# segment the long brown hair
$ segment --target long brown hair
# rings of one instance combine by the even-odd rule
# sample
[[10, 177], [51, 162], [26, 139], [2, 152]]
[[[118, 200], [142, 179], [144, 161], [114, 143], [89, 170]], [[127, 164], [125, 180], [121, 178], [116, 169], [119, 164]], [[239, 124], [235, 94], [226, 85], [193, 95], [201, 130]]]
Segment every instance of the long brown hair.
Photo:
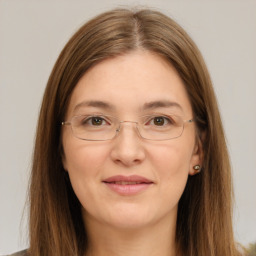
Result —
[[190, 99], [202, 143], [204, 152], [203, 169], [199, 175], [189, 177], [185, 190], [179, 202], [176, 236], [176, 240], [181, 255], [192, 256], [218, 256], [222, 255], [233, 256], [238, 254], [234, 242], [232, 226], [232, 189], [230, 165], [223, 129], [211, 80], [201, 54], [194, 43], [184, 30], [173, 20], [159, 12], [151, 10], [137, 10], [118, 9], [101, 14], [80, 28], [69, 41], [61, 52], [48, 81], [43, 100], [37, 129], [30, 189], [30, 256], [44, 256], [83, 255], [87, 247], [87, 239], [81, 215], [81, 207], [62, 165], [61, 127], [72, 92], [78, 81], [90, 67], [107, 58], [114, 57], [138, 49], [144, 49], [158, 54], [167, 60], [175, 67], [183, 81]]

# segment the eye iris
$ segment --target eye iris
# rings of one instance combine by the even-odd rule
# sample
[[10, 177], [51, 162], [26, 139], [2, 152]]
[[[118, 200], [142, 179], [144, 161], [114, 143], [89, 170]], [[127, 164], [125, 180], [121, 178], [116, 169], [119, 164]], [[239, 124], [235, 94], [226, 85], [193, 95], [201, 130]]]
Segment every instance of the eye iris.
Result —
[[102, 119], [102, 118], [97, 117], [93, 117], [92, 120], [92, 124], [95, 125], [101, 125], [103, 120]]
[[154, 120], [154, 124], [158, 126], [160, 126], [164, 125], [164, 118], [162, 117], [155, 117]]

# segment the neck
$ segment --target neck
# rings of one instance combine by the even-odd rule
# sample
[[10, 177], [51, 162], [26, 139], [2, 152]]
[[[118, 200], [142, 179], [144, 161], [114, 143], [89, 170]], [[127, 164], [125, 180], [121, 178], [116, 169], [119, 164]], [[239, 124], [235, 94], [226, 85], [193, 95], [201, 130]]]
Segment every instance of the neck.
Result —
[[127, 228], [124, 229], [120, 228], [115, 228], [99, 223], [87, 219], [86, 224], [86, 228], [88, 236], [89, 246], [86, 256], [138, 256], [176, 256], [175, 234], [176, 226], [176, 220], [166, 226], [166, 221], [145, 227], [141, 228], [135, 228], [131, 229]]

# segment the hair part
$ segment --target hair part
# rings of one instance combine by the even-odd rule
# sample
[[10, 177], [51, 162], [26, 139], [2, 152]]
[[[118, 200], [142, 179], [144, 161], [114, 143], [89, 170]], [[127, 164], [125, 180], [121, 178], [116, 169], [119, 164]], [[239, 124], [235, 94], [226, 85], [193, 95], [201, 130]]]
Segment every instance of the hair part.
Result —
[[217, 104], [210, 77], [203, 59], [197, 47], [188, 35], [176, 22], [159, 12], [151, 10], [140, 10], [116, 9], [100, 15], [89, 21], [76, 32], [66, 45], [60, 54], [49, 78], [43, 100], [38, 123], [35, 145], [30, 190], [30, 254], [34, 256], [63, 255], [83, 255], [87, 247], [87, 238], [81, 214], [81, 206], [72, 188], [67, 174], [62, 166], [61, 124], [65, 116], [72, 92], [79, 80], [91, 67], [108, 58], [114, 57], [140, 49], [156, 53], [164, 58], [176, 69], [183, 81], [191, 103], [204, 152], [203, 171], [198, 175], [189, 178], [184, 192], [179, 203], [176, 235], [176, 239], [181, 255], [193, 256], [198, 255], [216, 256], [223, 255], [233, 256], [237, 254], [233, 237], [232, 222], [232, 187], [230, 165], [223, 129]]

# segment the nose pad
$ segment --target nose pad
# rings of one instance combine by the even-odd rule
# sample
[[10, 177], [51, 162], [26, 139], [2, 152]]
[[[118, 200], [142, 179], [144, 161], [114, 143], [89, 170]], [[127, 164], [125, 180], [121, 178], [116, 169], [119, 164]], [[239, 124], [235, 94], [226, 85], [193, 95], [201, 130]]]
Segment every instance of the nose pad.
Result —
[[117, 133], [116, 137], [121, 131], [121, 128], [122, 124], [127, 123], [135, 124], [135, 129], [138, 136], [141, 137], [140, 133], [138, 129], [138, 123], [134, 121], [120, 121], [119, 127], [116, 129], [116, 135]]

